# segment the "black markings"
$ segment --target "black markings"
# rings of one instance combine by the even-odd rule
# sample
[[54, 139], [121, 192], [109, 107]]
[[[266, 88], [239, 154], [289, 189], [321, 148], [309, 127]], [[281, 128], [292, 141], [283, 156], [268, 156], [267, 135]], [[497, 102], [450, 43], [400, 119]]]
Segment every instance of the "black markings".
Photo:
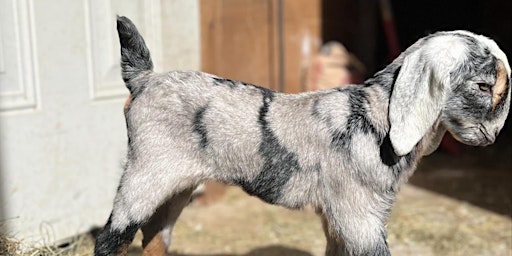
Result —
[[214, 84], [218, 86], [225, 85], [226, 85], [233, 89], [234, 87], [235, 89], [236, 85], [240, 83], [236, 81], [224, 78], [215, 77], [211, 77], [214, 79]]
[[267, 120], [267, 115], [269, 111], [270, 104], [273, 100], [275, 92], [268, 89], [260, 87], [263, 97], [263, 104], [259, 111], [259, 117], [258, 121], [261, 128], [261, 134], [262, 138], [259, 150], [264, 160], [263, 168], [257, 176], [251, 181], [242, 180], [237, 182], [247, 193], [254, 195], [269, 203], [276, 204], [282, 196], [284, 186], [294, 173], [301, 170], [296, 154], [290, 152], [279, 143], [278, 139], [273, 133]]
[[311, 115], [314, 117], [321, 119], [321, 115], [318, 108], [320, 107], [318, 107], [320, 100], [320, 98], [316, 98], [313, 103], [311, 109]]
[[394, 150], [388, 133], [383, 139], [380, 145], [380, 156], [382, 163], [390, 167], [395, 177], [398, 178], [402, 171], [411, 167], [413, 163], [416, 156], [416, 149], [413, 149], [411, 152], [404, 156], [397, 156]]
[[400, 158], [395, 152], [392, 146], [390, 139], [389, 132], [384, 138], [381, 145], [380, 146], [380, 156], [383, 163], [388, 166], [393, 166], [397, 164], [400, 159]]
[[151, 70], [153, 69], [153, 65], [149, 51], [142, 37], [133, 23], [128, 18], [117, 16], [117, 28], [121, 49], [121, 57], [122, 77], [128, 88], [132, 93], [138, 83], [131, 84], [130, 81], [139, 75], [141, 71]]
[[120, 254], [122, 250], [126, 249], [132, 241], [137, 231], [140, 227], [140, 225], [134, 223], [129, 225], [122, 231], [113, 230], [111, 226], [112, 218], [111, 214], [107, 223], [96, 239], [94, 251], [94, 256], [105, 256], [116, 255]]
[[390, 98], [393, 87], [398, 76], [400, 72], [402, 63], [398, 61], [395, 61], [382, 70], [377, 73], [371, 78], [364, 82], [365, 87], [368, 87], [376, 85], [380, 86], [387, 94]]
[[[380, 145], [379, 152], [382, 163], [389, 167], [397, 179], [401, 172], [406, 169], [411, 167], [414, 161], [416, 154], [415, 150], [404, 156], [397, 156], [394, 151], [389, 136], [387, 132], [378, 130], [373, 124], [368, 116], [367, 109], [370, 103], [366, 92], [364, 91], [364, 87], [345, 87], [337, 90], [350, 94], [348, 100], [350, 112], [345, 126], [336, 128], [329, 117], [321, 117], [318, 108], [319, 100], [313, 102], [312, 110], [312, 115], [323, 118], [327, 125], [329, 125], [333, 131], [331, 135], [332, 136], [331, 145], [334, 149], [345, 153], [346, 161], [351, 161], [350, 153], [352, 149], [349, 148], [354, 135], [361, 132], [367, 136], [374, 136], [377, 144]], [[398, 70], [392, 75], [396, 76]]]
[[349, 95], [349, 105], [350, 113], [347, 118], [347, 122], [346, 127], [343, 127], [343, 129], [337, 129], [333, 132], [331, 144], [338, 150], [346, 150], [350, 144], [353, 135], [357, 132], [362, 132], [365, 134], [374, 134], [379, 141], [379, 136], [375, 128], [370, 120], [367, 115], [367, 111], [366, 106], [369, 105], [367, 93], [363, 91], [363, 88], [359, 87], [353, 87], [348, 91]]
[[263, 137], [264, 138], [267, 133], [271, 133], [268, 126], [268, 122], [266, 121], [266, 117], [268, 113], [270, 104], [272, 101], [274, 97], [274, 93], [268, 89], [266, 90], [262, 88], [261, 93], [262, 91], [263, 99], [263, 104], [259, 111], [259, 117], [258, 121], [262, 129]]
[[217, 77], [212, 77], [212, 78], [214, 81], [214, 85], [220, 86], [224, 86], [226, 85], [230, 87], [232, 89], [236, 88], [238, 86], [246, 86], [253, 87], [263, 92], [268, 92], [275, 93], [275, 92], [267, 88], [256, 85], [253, 84], [240, 81], [223, 78]]
[[484, 77], [482, 76], [492, 77], [496, 77], [496, 58], [491, 55], [489, 48], [484, 46], [480, 43], [474, 38], [470, 36], [462, 34], [457, 33], [453, 35], [458, 35], [461, 39], [465, 40], [467, 50], [466, 51], [467, 58], [464, 59], [461, 64], [458, 68], [450, 72], [450, 77], [453, 82], [457, 84], [461, 84], [466, 80], [477, 76]]
[[207, 108], [207, 106], [203, 106], [196, 111], [194, 115], [193, 124], [193, 129], [200, 137], [200, 144], [201, 148], [205, 148], [208, 144], [207, 133], [206, 127], [203, 121], [204, 114]]

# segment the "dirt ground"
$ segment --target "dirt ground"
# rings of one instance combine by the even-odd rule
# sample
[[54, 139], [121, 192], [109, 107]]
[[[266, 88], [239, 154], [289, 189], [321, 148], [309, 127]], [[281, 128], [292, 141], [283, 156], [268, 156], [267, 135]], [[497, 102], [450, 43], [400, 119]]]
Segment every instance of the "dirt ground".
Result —
[[[223, 200], [210, 206], [192, 205], [186, 208], [175, 230], [171, 251], [174, 256], [203, 256], [267, 255], [271, 256], [284, 255], [306, 256], [311, 255], [323, 255], [324, 251], [325, 241], [320, 223], [313, 211], [309, 209], [301, 211], [291, 211], [278, 207], [267, 205], [255, 198], [246, 196], [240, 189], [230, 188]], [[403, 188], [388, 225], [389, 236], [388, 240], [393, 255], [511, 255], [512, 245], [512, 221], [509, 217], [501, 215], [416, 187], [408, 185]], [[140, 235], [131, 250], [132, 255], [140, 255]]]
[[[234, 188], [229, 190], [226, 196], [221, 202], [208, 207], [192, 205], [186, 209], [176, 228], [171, 250], [175, 256], [209, 255], [277, 255], [323, 255], [325, 243], [320, 223], [312, 210], [292, 211], [264, 204], [257, 199], [247, 196], [239, 190]], [[508, 217], [501, 215], [412, 186], [407, 186], [403, 188], [388, 225], [389, 236], [388, 240], [393, 255], [511, 255], [512, 245], [512, 220]], [[141, 252], [139, 248], [133, 248], [134, 256]]]

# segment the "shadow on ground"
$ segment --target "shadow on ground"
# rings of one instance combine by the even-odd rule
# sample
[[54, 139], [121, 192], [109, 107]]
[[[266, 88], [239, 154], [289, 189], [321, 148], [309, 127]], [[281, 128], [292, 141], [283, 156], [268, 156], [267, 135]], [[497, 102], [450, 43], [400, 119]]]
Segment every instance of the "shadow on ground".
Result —
[[[301, 250], [286, 247], [277, 245], [272, 245], [274, 246], [270, 246], [259, 248], [254, 249], [247, 253], [243, 254], [229, 254], [225, 253], [215, 254], [191, 254], [172, 252], [171, 251], [170, 256], [281, 256], [285, 255], [290, 256], [312, 256], [312, 254]], [[131, 247], [128, 253], [130, 255], [142, 255], [142, 249], [139, 247]]]
[[512, 217], [512, 186], [510, 185], [512, 181], [512, 134], [509, 133], [499, 138], [496, 144], [488, 147], [471, 147], [459, 144], [461, 151], [459, 155], [449, 154], [441, 149], [437, 152], [430, 156], [425, 157], [420, 163], [417, 170], [408, 183], [434, 192], [467, 202], [476, 206], [507, 216]]

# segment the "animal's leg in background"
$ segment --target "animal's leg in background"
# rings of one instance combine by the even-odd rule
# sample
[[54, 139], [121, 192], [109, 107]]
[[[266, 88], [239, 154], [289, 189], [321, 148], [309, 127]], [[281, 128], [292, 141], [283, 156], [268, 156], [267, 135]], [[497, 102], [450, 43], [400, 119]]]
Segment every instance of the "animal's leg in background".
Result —
[[189, 203], [193, 189], [188, 189], [173, 196], [160, 207], [159, 208], [152, 217], [149, 222], [142, 226], [143, 239], [142, 242], [144, 256], [155, 256], [166, 255], [166, 252], [171, 243], [172, 230], [177, 219], [185, 206]]
[[[202, 191], [194, 191], [193, 198], [195, 201], [203, 205], [207, 205], [215, 202], [221, 200], [221, 199], [224, 195], [225, 194], [227, 189], [227, 185], [217, 182], [212, 181], [208, 181], [202, 185]], [[196, 194], [195, 196], [194, 198], [194, 194]]]

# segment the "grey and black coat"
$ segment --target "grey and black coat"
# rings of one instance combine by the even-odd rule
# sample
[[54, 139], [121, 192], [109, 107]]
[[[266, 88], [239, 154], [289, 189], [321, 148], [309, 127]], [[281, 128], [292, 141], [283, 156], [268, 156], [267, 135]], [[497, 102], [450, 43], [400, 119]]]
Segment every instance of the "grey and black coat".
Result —
[[132, 239], [137, 229], [142, 228], [144, 235], [144, 246], [150, 250], [160, 241], [164, 249], [169, 245], [172, 228], [195, 187], [209, 179], [239, 186], [248, 193], [269, 203], [295, 209], [310, 205], [316, 208], [323, 221], [327, 242], [326, 255], [389, 255], [384, 225], [400, 187], [412, 173], [419, 159], [436, 148], [445, 132], [449, 131], [457, 140], [470, 145], [484, 146], [493, 143], [504, 123], [510, 107], [510, 67], [505, 55], [491, 39], [464, 31], [440, 32], [425, 37], [410, 47], [392, 63], [362, 85], [352, 85], [334, 89], [296, 94], [284, 94], [243, 82], [226, 79], [200, 72], [174, 71], [162, 74], [152, 72], [152, 62], [144, 41], [128, 18], [118, 17], [118, 28], [121, 45], [123, 76], [131, 96], [125, 108], [129, 145], [127, 160], [109, 221], [97, 240], [95, 255], [119, 254]]

